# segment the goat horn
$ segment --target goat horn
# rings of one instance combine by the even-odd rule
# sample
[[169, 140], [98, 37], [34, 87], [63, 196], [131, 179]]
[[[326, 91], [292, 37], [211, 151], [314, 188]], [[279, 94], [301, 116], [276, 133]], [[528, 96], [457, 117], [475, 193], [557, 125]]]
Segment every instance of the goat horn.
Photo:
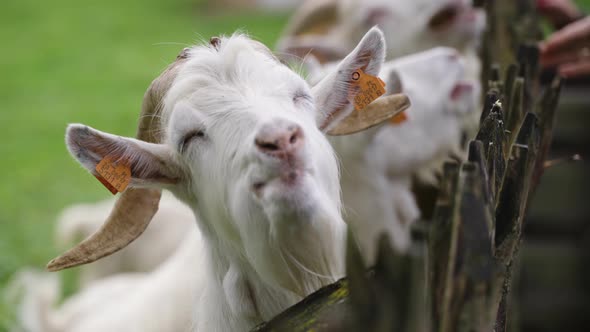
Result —
[[283, 32], [282, 36], [299, 36], [307, 34], [325, 34], [330, 27], [330, 24], [334, 24], [337, 20], [338, 2], [335, 0], [307, 0], [297, 10], [292, 17], [286, 28]]
[[403, 94], [394, 94], [392, 95], [384, 96], [375, 100], [364, 109], [359, 111], [354, 111], [349, 115], [338, 123], [334, 128], [326, 133], [333, 136], [346, 135], [351, 134], [365, 130], [382, 123], [390, 119], [410, 107], [411, 104], [409, 98]]
[[[112, 254], [125, 247], [141, 235], [148, 226], [158, 209], [161, 194], [161, 190], [136, 188], [124, 191], [118, 200], [103, 226], [96, 232], [80, 243], [60, 256], [50, 261], [46, 268], [50, 271], [56, 271], [93, 262], [99, 259]], [[158, 114], [162, 105], [162, 100], [172, 84], [178, 72], [179, 67], [188, 57], [188, 49], [184, 49], [178, 56], [175, 62], [168, 67], [160, 76], [153, 81], [144, 96], [140, 118], [136, 137], [141, 140], [158, 144], [161, 140], [159, 132], [160, 121], [153, 115]]]

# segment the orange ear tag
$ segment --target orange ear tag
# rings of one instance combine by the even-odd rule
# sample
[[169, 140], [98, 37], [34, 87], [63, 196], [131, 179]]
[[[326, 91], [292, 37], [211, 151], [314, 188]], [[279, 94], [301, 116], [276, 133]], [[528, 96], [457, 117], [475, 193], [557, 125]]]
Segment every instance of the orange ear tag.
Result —
[[131, 181], [131, 171], [129, 165], [122, 161], [115, 162], [113, 157], [106, 156], [97, 164], [95, 169], [98, 174], [94, 176], [114, 195], [118, 192], [123, 192]]
[[391, 118], [390, 123], [393, 125], [397, 125], [402, 123], [408, 120], [408, 118], [406, 114], [406, 111], [404, 111], [400, 113]]
[[364, 73], [360, 68], [352, 73], [352, 85], [358, 87], [358, 92], [353, 97], [349, 97], [349, 101], [353, 104], [356, 110], [359, 111], [363, 109], [376, 99], [385, 93], [385, 82], [380, 79], [381, 78]]

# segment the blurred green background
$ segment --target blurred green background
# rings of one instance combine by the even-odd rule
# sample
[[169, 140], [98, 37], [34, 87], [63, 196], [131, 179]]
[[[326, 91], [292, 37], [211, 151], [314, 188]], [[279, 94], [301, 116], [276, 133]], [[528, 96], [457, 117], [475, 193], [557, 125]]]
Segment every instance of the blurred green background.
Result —
[[[3, 0], [0, 11], [0, 99], [1, 103], [0, 134], [2, 138], [0, 147], [0, 290], [12, 273], [22, 266], [42, 267], [58, 253], [53, 244], [53, 229], [56, 216], [62, 208], [73, 203], [98, 201], [110, 197], [110, 193], [69, 156], [64, 143], [65, 128], [68, 123], [79, 122], [110, 132], [130, 136], [134, 135], [142, 97], [149, 83], [170, 63], [183, 48], [201, 39], [242, 29], [270, 46], [276, 40], [287, 19], [288, 15], [245, 13], [227, 13], [220, 10], [206, 11], [200, 0], [112, 0], [90, 1], [64, 0], [46, 1], [24, 0]], [[0, 332], [10, 317], [8, 308], [0, 308]]]
[[[0, 132], [1, 138], [0, 151], [0, 291], [13, 272], [24, 266], [41, 267], [58, 253], [53, 244], [53, 230], [56, 214], [63, 208], [73, 203], [98, 201], [111, 196], [105, 188], [71, 159], [62, 140], [67, 123], [80, 122], [116, 134], [133, 136], [143, 93], [153, 78], [172, 61], [181, 49], [201, 39], [242, 29], [272, 47], [287, 20], [288, 15], [264, 14], [239, 11], [205, 10], [203, 0], [113, 0], [91, 1], [65, 0], [44, 1], [22, 0], [3, 0], [0, 12], [0, 99], [1, 105]], [[0, 332], [11, 318], [12, 311], [0, 306]], [[590, 0], [579, 1], [586, 10], [590, 9]]]

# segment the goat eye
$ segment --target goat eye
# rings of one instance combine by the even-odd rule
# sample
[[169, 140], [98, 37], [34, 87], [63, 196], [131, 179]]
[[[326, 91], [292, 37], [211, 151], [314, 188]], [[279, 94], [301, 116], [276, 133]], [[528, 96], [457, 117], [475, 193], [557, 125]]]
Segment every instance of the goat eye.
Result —
[[188, 133], [183, 137], [180, 143], [180, 152], [183, 153], [188, 145], [190, 143], [194, 140], [197, 139], [201, 139], [205, 137], [205, 135], [204, 131], [200, 130], [196, 130]]
[[312, 101], [312, 97], [309, 95], [305, 93], [301, 92], [297, 92], [293, 97], [293, 102], [296, 104], [298, 104], [302, 102], [310, 102]]

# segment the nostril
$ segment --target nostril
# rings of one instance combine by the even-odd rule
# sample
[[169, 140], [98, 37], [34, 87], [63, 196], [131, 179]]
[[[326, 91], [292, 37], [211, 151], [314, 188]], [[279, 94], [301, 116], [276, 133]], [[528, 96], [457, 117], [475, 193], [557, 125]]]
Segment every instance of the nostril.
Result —
[[280, 158], [283, 158], [299, 149], [304, 136], [302, 130], [298, 125], [290, 124], [272, 123], [261, 128], [254, 141], [256, 147], [260, 152]]
[[290, 145], [294, 145], [300, 141], [303, 137], [303, 133], [300, 127], [295, 125], [288, 128], [291, 134], [289, 138], [289, 143]]
[[255, 141], [255, 142], [258, 147], [262, 150], [269, 151], [275, 151], [279, 150], [279, 146], [277, 143], [271, 142], [266, 142], [258, 140]]

